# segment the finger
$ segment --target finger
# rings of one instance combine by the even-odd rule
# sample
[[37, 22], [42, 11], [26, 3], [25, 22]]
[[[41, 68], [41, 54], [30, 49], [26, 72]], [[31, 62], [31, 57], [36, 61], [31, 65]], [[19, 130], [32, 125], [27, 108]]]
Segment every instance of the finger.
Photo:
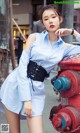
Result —
[[28, 111], [29, 113], [28, 109], [24, 109], [24, 114], [28, 115]]
[[60, 36], [60, 31], [61, 33], [60, 29], [57, 33], [58, 36]]
[[63, 36], [64, 35], [64, 31], [63, 30], [60, 32], [60, 36]]
[[58, 35], [61, 36], [62, 36], [63, 32], [63, 30], [61, 28], [58, 32]]
[[58, 29], [55, 33], [57, 36], [59, 34], [59, 30]]
[[32, 114], [32, 110], [30, 109], [28, 109], [24, 111], [24, 115], [25, 114], [29, 116], [33, 115]]
[[32, 110], [30, 109], [28, 113], [29, 116], [33, 115], [32, 114]]

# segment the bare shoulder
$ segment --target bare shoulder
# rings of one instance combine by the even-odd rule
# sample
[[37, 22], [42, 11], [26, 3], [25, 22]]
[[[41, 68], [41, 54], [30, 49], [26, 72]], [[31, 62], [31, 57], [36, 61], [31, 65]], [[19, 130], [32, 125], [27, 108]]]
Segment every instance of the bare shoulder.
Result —
[[33, 34], [30, 34], [28, 38], [31, 38], [36, 39], [36, 37], [35, 33], [31, 33]]
[[27, 40], [30, 40], [35, 41], [36, 40], [36, 36], [34, 32], [33, 34], [30, 34]]
[[36, 39], [36, 37], [35, 33], [31, 34], [30, 34], [26, 41], [26, 50], [28, 50], [32, 44]]

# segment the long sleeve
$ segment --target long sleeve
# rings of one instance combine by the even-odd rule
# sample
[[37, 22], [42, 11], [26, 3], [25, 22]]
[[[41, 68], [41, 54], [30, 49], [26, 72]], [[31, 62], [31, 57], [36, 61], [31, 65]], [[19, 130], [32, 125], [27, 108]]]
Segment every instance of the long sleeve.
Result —
[[70, 45], [66, 46], [66, 49], [64, 54], [65, 56], [69, 56], [75, 54], [80, 53], [80, 46], [76, 45]]
[[80, 36], [77, 36], [76, 39], [79, 43], [80, 41]]
[[21, 56], [20, 61], [18, 68], [18, 76], [17, 74], [18, 88], [19, 96], [21, 101], [27, 101], [31, 100], [30, 86], [29, 79], [27, 77], [27, 67], [29, 62], [30, 54], [30, 49], [28, 52], [24, 51], [23, 51]]

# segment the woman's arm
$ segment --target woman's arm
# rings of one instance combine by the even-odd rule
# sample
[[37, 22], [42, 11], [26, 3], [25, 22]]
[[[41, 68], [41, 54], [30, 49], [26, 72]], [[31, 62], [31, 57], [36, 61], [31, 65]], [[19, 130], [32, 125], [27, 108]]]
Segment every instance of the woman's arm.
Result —
[[61, 36], [74, 35], [72, 36], [76, 37], [76, 40], [79, 41], [80, 41], [80, 34], [74, 29], [62, 28], [60, 29], [58, 29], [55, 33], [56, 35]]
[[18, 89], [21, 102], [22, 101], [27, 101], [31, 100], [31, 96], [30, 89], [29, 79], [27, 77], [27, 68], [29, 61], [30, 57], [31, 47], [36, 38], [35, 35], [36, 34], [31, 34], [28, 38], [26, 43], [26, 47], [23, 51], [21, 56], [20, 61], [18, 68], [17, 80], [18, 82]]
[[70, 56], [76, 54], [80, 54], [80, 46], [71, 44], [65, 43], [65, 44], [64, 57], [66, 56]]
[[18, 89], [20, 101], [22, 101], [24, 104], [24, 113], [29, 116], [33, 115], [32, 114], [32, 107], [31, 96], [31, 92], [30, 87], [31, 89], [29, 79], [27, 76], [27, 68], [30, 58], [31, 47], [33, 43], [36, 39], [36, 38], [35, 34], [33, 34], [29, 36], [26, 43], [26, 47], [25, 50], [23, 50], [20, 60], [20, 62], [18, 68], [17, 80], [18, 82]]

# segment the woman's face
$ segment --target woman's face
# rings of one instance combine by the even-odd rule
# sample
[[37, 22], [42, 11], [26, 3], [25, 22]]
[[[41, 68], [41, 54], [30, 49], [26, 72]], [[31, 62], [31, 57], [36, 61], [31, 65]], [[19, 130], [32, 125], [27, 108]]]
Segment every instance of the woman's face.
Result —
[[58, 15], [55, 10], [51, 9], [47, 9], [49, 10], [45, 10], [43, 13], [42, 18], [43, 24], [47, 31], [48, 30], [50, 32], [55, 32], [60, 26], [61, 21], [62, 23], [62, 18], [59, 16]]

